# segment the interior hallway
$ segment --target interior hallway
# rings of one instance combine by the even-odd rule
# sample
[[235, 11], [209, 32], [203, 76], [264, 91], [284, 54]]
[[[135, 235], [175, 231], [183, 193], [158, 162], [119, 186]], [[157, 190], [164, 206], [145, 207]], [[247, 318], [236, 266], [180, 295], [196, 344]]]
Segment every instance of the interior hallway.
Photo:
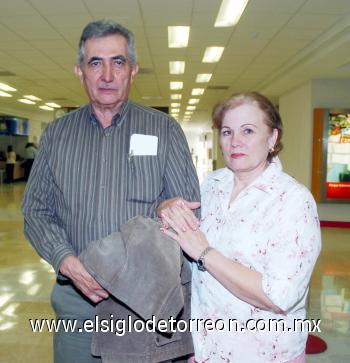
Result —
[[[38, 257], [23, 235], [23, 223], [20, 207], [25, 183], [16, 183], [12, 185], [0, 185], [0, 340], [0, 363], [17, 363], [22, 362], [51, 363], [52, 336], [47, 332], [43, 333], [32, 333], [28, 319], [43, 318], [54, 318], [49, 302], [51, 287], [56, 276], [50, 266]], [[311, 283], [309, 318], [322, 319], [321, 326], [322, 331], [320, 335], [328, 342], [328, 350], [324, 353], [307, 357], [307, 362], [328, 363], [350, 363], [350, 229], [323, 228], [322, 232], [323, 242], [323, 249], [315, 270]]]

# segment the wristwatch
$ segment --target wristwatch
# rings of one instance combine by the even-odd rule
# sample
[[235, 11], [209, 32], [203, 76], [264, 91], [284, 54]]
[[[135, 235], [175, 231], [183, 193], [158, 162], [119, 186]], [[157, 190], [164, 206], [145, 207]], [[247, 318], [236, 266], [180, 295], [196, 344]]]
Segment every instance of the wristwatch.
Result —
[[206, 271], [205, 262], [205, 257], [209, 251], [213, 249], [213, 248], [209, 246], [204, 249], [196, 263], [198, 268], [198, 270], [203, 272]]

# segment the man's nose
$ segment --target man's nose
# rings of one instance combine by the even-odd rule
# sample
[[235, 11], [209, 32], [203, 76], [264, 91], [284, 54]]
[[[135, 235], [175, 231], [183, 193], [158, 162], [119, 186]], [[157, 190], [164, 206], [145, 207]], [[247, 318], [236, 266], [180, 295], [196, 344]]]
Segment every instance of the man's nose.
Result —
[[104, 82], [112, 82], [114, 77], [113, 70], [110, 64], [104, 64], [102, 71], [101, 77]]

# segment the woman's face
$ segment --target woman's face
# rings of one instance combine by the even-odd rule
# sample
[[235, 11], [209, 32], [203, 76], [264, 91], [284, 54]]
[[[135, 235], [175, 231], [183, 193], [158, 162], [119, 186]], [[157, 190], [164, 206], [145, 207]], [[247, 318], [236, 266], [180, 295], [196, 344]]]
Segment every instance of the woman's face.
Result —
[[253, 171], [265, 168], [269, 151], [275, 144], [278, 134], [277, 128], [271, 131], [264, 121], [265, 114], [258, 107], [253, 104], [246, 103], [227, 111], [223, 118], [222, 125], [220, 132], [220, 144], [227, 167], [236, 173]]

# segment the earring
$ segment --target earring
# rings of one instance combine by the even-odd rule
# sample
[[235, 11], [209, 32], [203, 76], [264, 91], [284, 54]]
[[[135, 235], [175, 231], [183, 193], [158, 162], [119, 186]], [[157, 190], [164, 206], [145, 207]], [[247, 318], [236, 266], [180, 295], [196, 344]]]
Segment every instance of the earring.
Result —
[[269, 149], [269, 153], [272, 154], [274, 151], [275, 150], [274, 147], [270, 147]]

